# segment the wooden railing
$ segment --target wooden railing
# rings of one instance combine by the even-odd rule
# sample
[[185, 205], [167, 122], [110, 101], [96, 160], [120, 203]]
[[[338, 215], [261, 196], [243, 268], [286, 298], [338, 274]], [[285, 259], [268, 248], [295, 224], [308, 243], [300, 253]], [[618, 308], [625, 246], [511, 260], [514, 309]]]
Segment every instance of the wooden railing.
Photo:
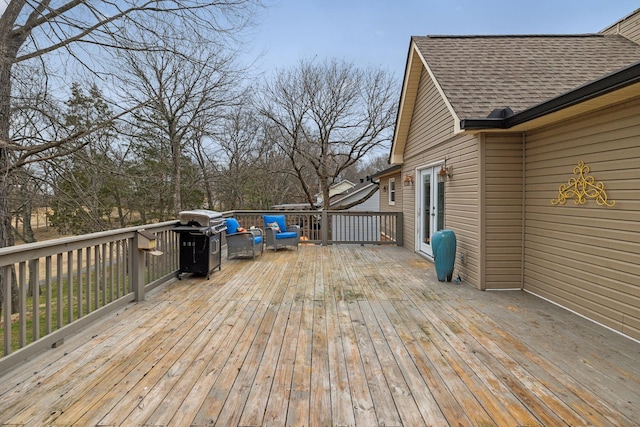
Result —
[[[174, 276], [177, 269], [177, 235], [170, 231], [177, 221], [109, 231], [9, 247], [0, 249], [0, 287], [3, 297], [0, 333], [3, 338], [3, 352], [0, 361], [0, 374], [20, 361], [45, 348], [59, 345], [67, 335], [82, 328], [90, 322], [135, 300], [143, 300], [145, 292]], [[145, 251], [138, 250], [139, 231], [144, 229], [156, 235], [156, 246], [161, 255], [153, 256]]]
[[[179, 267], [179, 248], [178, 235], [170, 230], [178, 223], [171, 221], [163, 223], [102, 232], [4, 248], [0, 248], [0, 291], [3, 295], [0, 320], [0, 334], [4, 340], [0, 358], [0, 375], [12, 367], [44, 349], [61, 344], [66, 336], [82, 329], [89, 323], [134, 301], [144, 300], [146, 292], [175, 277]], [[303, 211], [235, 211], [222, 213], [226, 217], [235, 216], [246, 229], [252, 226], [263, 228], [263, 214], [285, 214], [287, 223], [301, 226], [302, 241], [318, 244], [385, 244], [402, 245], [402, 214], [382, 212]], [[138, 240], [151, 233], [156, 236], [156, 250], [163, 253], [157, 256], [138, 248]]]
[[235, 216], [240, 222], [243, 227], [248, 228], [252, 226], [264, 228], [263, 215], [285, 214], [287, 223], [300, 226], [302, 239], [311, 243], [327, 245], [332, 244], [389, 244], [403, 246], [402, 212], [374, 212], [305, 210], [293, 211], [239, 211], [225, 212], [223, 216]]

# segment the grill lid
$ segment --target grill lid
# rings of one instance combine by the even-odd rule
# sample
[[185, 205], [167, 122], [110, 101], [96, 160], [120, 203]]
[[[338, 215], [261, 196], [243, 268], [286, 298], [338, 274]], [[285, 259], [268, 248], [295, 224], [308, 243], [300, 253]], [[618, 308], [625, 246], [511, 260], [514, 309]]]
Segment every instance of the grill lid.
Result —
[[191, 226], [208, 227], [219, 223], [222, 219], [222, 215], [220, 212], [208, 210], [201, 209], [182, 211], [179, 214], [180, 225], [185, 226]]

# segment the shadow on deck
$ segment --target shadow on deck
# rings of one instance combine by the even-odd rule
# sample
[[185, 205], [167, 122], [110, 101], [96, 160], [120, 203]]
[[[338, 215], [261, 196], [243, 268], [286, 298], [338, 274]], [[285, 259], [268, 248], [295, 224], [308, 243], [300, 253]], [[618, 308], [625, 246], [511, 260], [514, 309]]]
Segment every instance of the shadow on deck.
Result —
[[131, 304], [20, 367], [0, 379], [0, 425], [115, 425], [324, 426], [331, 425], [478, 426], [637, 425], [640, 415], [640, 344], [523, 292], [479, 292], [467, 286], [437, 281], [431, 263], [401, 247], [301, 246], [299, 250], [267, 251], [255, 260], [224, 260], [222, 269], [209, 279], [187, 276], [152, 291], [144, 302]]

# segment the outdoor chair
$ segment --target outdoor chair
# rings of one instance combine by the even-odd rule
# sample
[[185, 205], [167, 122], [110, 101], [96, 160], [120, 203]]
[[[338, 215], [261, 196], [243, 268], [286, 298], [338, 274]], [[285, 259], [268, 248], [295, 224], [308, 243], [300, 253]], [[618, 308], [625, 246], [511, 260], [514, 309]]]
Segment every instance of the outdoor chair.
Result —
[[263, 217], [265, 226], [266, 244], [267, 247], [273, 247], [274, 251], [287, 246], [293, 246], [297, 249], [300, 238], [300, 227], [297, 225], [286, 225], [285, 216], [283, 215], [264, 215]]
[[263, 231], [259, 228], [253, 228], [246, 230], [240, 226], [239, 222], [234, 218], [225, 218], [227, 228], [226, 232], [227, 252], [227, 258], [245, 256], [251, 256], [254, 260], [258, 253], [262, 255], [264, 244]]

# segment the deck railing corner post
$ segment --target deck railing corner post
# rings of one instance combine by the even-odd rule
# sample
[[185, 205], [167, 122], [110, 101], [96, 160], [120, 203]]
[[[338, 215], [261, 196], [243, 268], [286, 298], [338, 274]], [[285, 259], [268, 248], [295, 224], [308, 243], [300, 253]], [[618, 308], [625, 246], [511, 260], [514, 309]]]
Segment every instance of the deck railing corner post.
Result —
[[139, 233], [135, 233], [133, 240], [132, 249], [131, 251], [133, 260], [132, 265], [132, 274], [131, 278], [136, 301], [145, 301], [145, 263], [146, 251], [138, 249], [138, 245]]
[[397, 244], [398, 246], [402, 246], [404, 245], [403, 238], [403, 232], [404, 234], [403, 225], [403, 213], [399, 211], [397, 218], [397, 225], [396, 238]]

